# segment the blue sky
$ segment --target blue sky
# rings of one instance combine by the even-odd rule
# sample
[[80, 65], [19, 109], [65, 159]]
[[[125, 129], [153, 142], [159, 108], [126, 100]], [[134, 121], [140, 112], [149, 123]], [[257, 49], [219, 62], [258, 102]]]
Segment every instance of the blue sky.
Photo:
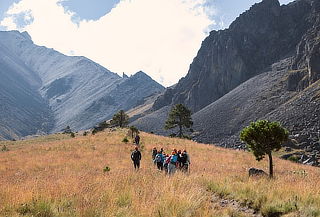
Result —
[[[124, 72], [130, 75], [141, 70], [147, 73], [154, 79], [165, 86], [169, 86], [175, 83], [188, 72], [189, 66], [210, 30], [227, 28], [232, 21], [252, 5], [261, 0], [120, 0], [0, 0], [0, 30], [12, 30], [27, 31], [36, 44], [52, 48], [68, 55], [77, 55], [85, 56], [102, 65], [112, 71], [121, 75]], [[287, 3], [291, 0], [282, 0], [281, 3]]]
[[[68, 9], [76, 13], [77, 18], [83, 19], [96, 20], [98, 19], [107, 13], [109, 13], [111, 10], [121, 0], [66, 0], [61, 3]], [[234, 0], [209, 0], [208, 3], [214, 5], [218, 11], [219, 20], [224, 22], [225, 26], [227, 26], [241, 13], [246, 10], [252, 5], [260, 1], [261, 0], [240, 0], [242, 1]], [[19, 0], [0, 0], [0, 21], [4, 18], [6, 12], [13, 3], [21, 1]], [[280, 0], [280, 4], [287, 4], [293, 0]], [[219, 29], [219, 26], [214, 27]]]

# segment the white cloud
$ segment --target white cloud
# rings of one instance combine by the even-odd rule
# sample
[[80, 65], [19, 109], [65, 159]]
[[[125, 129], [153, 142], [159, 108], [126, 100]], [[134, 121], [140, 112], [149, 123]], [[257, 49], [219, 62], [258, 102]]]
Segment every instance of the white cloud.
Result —
[[[123, 0], [110, 12], [96, 21], [85, 20], [73, 22], [74, 13], [67, 10], [59, 3], [63, 0], [23, 0], [13, 5], [7, 12], [7, 16], [1, 21], [0, 25], [5, 26], [8, 30], [15, 29], [22, 31], [28, 31], [36, 44], [48, 46], [67, 54], [83, 55], [101, 64], [110, 70], [120, 74], [124, 71], [128, 74], [143, 70], [156, 80], [167, 86], [175, 83], [187, 73], [190, 64], [206, 35], [205, 31], [212, 22], [207, 15], [203, 0]], [[26, 22], [26, 26], [20, 28], [14, 17], [22, 13], [29, 14], [25, 18], [33, 21]]]

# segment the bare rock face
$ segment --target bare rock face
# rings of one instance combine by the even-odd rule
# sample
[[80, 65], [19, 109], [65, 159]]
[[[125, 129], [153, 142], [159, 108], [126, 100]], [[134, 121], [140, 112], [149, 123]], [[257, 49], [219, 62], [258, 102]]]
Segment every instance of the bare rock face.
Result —
[[[277, 0], [265, 0], [253, 6], [233, 22], [229, 29], [221, 31], [213, 31], [202, 44], [197, 56], [194, 60], [186, 77], [181, 79], [176, 86], [168, 90], [155, 102], [153, 107], [156, 111], [133, 122], [140, 128], [169, 136], [169, 133], [162, 130], [166, 115], [160, 114], [172, 105], [178, 103], [184, 103], [193, 110], [193, 139], [200, 142], [211, 143], [224, 147], [233, 148], [246, 148], [239, 138], [240, 131], [252, 122], [261, 119], [280, 122], [291, 133], [290, 137], [294, 143], [293, 147], [303, 150], [310, 156], [317, 155], [317, 159], [320, 159], [320, 0], [298, 0], [287, 5], [280, 6]], [[301, 158], [300, 162], [305, 162], [308, 158]], [[148, 124], [152, 121], [152, 125]]]
[[288, 79], [288, 89], [292, 91], [296, 90], [300, 91], [311, 85], [315, 82], [320, 79], [320, 1], [311, 1], [312, 9], [312, 14], [308, 17], [308, 21], [313, 24], [309, 30], [304, 34], [297, 48], [296, 56], [291, 68], [291, 73]]
[[191, 65], [187, 76], [179, 81], [175, 88], [166, 93], [166, 97], [160, 97], [153, 107], [157, 109], [163, 105], [182, 103], [186, 104], [194, 112], [196, 112], [218, 99], [245, 81], [265, 71], [269, 71], [271, 64], [294, 54], [297, 46], [306, 32], [312, 25], [312, 20], [308, 19], [311, 13], [313, 8], [310, 2], [306, 0], [301, 0], [288, 5], [280, 6], [278, 0], [265, 0], [260, 3], [254, 5], [247, 11], [239, 16], [231, 25], [229, 29], [211, 32], [209, 36], [204, 40], [198, 53]]

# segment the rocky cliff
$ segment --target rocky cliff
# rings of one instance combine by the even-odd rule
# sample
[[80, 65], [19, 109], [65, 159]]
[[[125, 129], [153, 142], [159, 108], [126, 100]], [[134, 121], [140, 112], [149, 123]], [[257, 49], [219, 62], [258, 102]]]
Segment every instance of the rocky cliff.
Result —
[[193, 139], [207, 143], [214, 143], [225, 147], [244, 148], [243, 144], [239, 140], [239, 132], [251, 122], [260, 119], [268, 119], [274, 121], [278, 121], [288, 129], [296, 146], [320, 157], [320, 71], [320, 30], [319, 26], [320, 18], [320, 2], [316, 0], [300, 0], [281, 6], [277, 0], [265, 0], [253, 6], [233, 22], [229, 29], [212, 32], [204, 41], [185, 78], [181, 79], [175, 87], [167, 90], [163, 95], [158, 98], [153, 107], [154, 111], [132, 123], [145, 130], [167, 135], [163, 128], [169, 109], [173, 104], [183, 103], [193, 109], [194, 128]]
[[218, 99], [236, 87], [240, 84], [256, 75], [268, 70], [271, 64], [279, 60], [294, 54], [297, 46], [308, 29], [313, 26], [313, 20], [310, 15], [314, 9], [310, 1], [302, 0], [286, 5], [280, 6], [278, 0], [265, 0], [260, 3], [253, 5], [250, 9], [239, 16], [231, 25], [229, 29], [211, 32], [209, 36], [204, 40], [198, 53], [191, 65], [187, 76], [179, 81], [179, 82], [173, 90], [169, 90], [164, 96], [158, 99], [154, 106], [157, 109], [170, 104], [184, 103], [191, 108], [194, 113]]

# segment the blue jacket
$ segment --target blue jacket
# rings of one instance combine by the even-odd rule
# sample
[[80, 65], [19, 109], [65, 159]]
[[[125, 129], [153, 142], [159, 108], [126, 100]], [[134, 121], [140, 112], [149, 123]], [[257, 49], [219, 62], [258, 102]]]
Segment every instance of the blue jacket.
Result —
[[157, 158], [160, 157], [161, 161], [159, 161], [163, 163], [164, 161], [164, 159], [163, 154], [159, 153], [161, 154], [157, 154], [155, 157], [155, 161], [157, 162]]
[[174, 154], [176, 155], [172, 155], [170, 162], [171, 163], [175, 164], [176, 163], [178, 159], [178, 155]]

